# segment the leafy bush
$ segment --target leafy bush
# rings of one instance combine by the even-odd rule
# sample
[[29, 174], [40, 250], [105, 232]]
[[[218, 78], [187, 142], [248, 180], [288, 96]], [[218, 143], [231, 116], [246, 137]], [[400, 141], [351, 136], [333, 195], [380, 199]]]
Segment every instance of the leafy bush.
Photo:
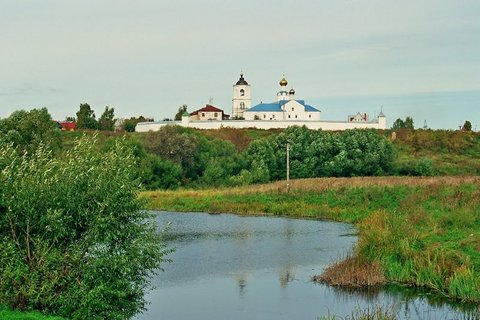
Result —
[[251, 169], [253, 163], [264, 163], [272, 180], [285, 179], [286, 173], [286, 149], [287, 141], [290, 145], [290, 177], [295, 178], [306, 178], [330, 176], [344, 177], [381, 175], [390, 174], [392, 171], [394, 155], [392, 144], [384, 137], [373, 130], [349, 130], [342, 132], [329, 132], [310, 130], [305, 127], [290, 127], [277, 135], [273, 135], [253, 142], [246, 151], [246, 158]]
[[143, 203], [137, 198], [138, 182], [133, 178], [136, 173], [134, 158], [130, 150], [120, 140], [109, 152], [99, 153], [95, 139], [83, 138], [75, 142], [74, 147], [61, 158], [54, 158], [51, 152], [42, 145], [33, 153], [20, 155], [11, 144], [0, 144], [0, 228], [0, 303], [15, 309], [39, 310], [75, 319], [123, 319], [131, 317], [145, 308], [144, 292], [149, 286], [149, 278], [160, 265], [168, 251], [163, 245], [151, 215], [142, 210]]
[[433, 167], [432, 161], [428, 158], [422, 158], [416, 161], [404, 163], [397, 168], [399, 175], [418, 176], [435, 176], [435, 171]]
[[161, 189], [176, 189], [180, 184], [183, 174], [181, 166], [171, 161], [162, 159], [152, 154], [149, 154], [140, 160], [140, 175], [142, 184], [145, 188], [150, 190]]
[[0, 135], [3, 141], [14, 145], [20, 153], [33, 152], [38, 147], [40, 143], [47, 144], [51, 150], [59, 149], [60, 145], [59, 131], [56, 123], [52, 119], [46, 108], [34, 109], [30, 111], [26, 111], [22, 110], [13, 112], [8, 118], [0, 119]]

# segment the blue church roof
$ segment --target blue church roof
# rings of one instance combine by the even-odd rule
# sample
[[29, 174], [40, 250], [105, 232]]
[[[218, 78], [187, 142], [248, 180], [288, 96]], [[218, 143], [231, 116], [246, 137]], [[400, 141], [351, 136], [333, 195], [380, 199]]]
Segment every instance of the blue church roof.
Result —
[[283, 104], [281, 106], [281, 104], [277, 102], [275, 103], [262, 103], [255, 106], [247, 110], [250, 111], [259, 111], [274, 112], [278, 112], [282, 111], [281, 107]]
[[[282, 112], [282, 106], [291, 100], [282, 100], [278, 102], [268, 103], [262, 103], [255, 106], [247, 110], [247, 111], [258, 112]], [[320, 112], [319, 110], [312, 106], [308, 105], [306, 105], [304, 100], [294, 100], [296, 101], [305, 107], [305, 111], [308, 112]]]

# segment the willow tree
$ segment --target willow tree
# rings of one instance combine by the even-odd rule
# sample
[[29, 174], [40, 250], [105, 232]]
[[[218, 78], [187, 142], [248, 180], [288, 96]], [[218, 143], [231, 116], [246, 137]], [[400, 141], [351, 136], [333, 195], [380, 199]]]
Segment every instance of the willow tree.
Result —
[[117, 142], [108, 152], [100, 153], [95, 138], [83, 138], [75, 142], [75, 147], [56, 159], [48, 149], [41, 146], [32, 154], [21, 154], [9, 143], [0, 143], [0, 304], [16, 309], [38, 310], [75, 319], [125, 319], [133, 316], [145, 308], [144, 292], [149, 288], [149, 279], [160, 266], [168, 251], [163, 244], [152, 215], [142, 209], [144, 203], [137, 197], [136, 163], [131, 151], [123, 142]]

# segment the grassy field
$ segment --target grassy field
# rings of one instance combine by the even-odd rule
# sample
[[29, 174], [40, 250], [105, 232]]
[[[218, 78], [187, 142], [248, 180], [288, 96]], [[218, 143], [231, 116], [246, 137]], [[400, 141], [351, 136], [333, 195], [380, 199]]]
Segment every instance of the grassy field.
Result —
[[[181, 211], [231, 212], [245, 214], [279, 215], [325, 219], [355, 223], [359, 231], [359, 243], [348, 260], [334, 265], [343, 270], [336, 274], [351, 274], [343, 280], [334, 277], [328, 281], [341, 285], [362, 285], [386, 282], [426, 287], [448, 297], [471, 302], [480, 302], [480, 177], [434, 177], [426, 178], [404, 177], [375, 177], [371, 178], [334, 178], [295, 180], [288, 194], [284, 182], [215, 190], [188, 190], [145, 192], [141, 195], [147, 199], [149, 209]], [[365, 266], [375, 266], [370, 277], [357, 273]], [[380, 281], [371, 281], [372, 277]]]

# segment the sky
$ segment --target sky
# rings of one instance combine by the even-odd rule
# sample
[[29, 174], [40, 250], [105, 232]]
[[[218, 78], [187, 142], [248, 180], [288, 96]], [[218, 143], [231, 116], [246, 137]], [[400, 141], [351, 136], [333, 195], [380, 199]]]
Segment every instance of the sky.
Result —
[[180, 106], [187, 103], [190, 113], [210, 102], [230, 114], [233, 88], [242, 70], [251, 87], [253, 104], [275, 101], [280, 79], [285, 76], [297, 97], [320, 109], [324, 120], [346, 120], [349, 114], [368, 113], [371, 117], [383, 110], [389, 127], [398, 118], [413, 117], [416, 127], [423, 127], [425, 120], [432, 129], [457, 129], [467, 120], [480, 130], [480, 0], [276, 0], [203, 0], [134, 0], [0, 0], [0, 117], [6, 117], [15, 110], [47, 107], [54, 119], [61, 120], [75, 115], [81, 103], [89, 103], [99, 117], [106, 106], [114, 107], [116, 116], [124, 118], [141, 115], [159, 120], [173, 117]]

